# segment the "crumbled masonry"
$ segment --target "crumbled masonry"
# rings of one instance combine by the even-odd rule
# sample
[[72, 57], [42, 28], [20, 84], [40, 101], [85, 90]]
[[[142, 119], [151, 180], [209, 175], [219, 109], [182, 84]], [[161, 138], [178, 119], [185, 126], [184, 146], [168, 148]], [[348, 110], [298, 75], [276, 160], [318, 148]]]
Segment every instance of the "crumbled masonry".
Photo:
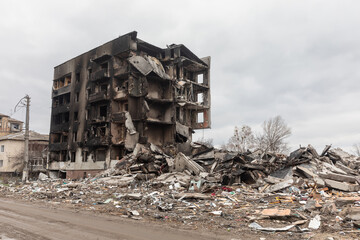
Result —
[[115, 166], [100, 173], [96, 176], [77, 181], [73, 181], [50, 178], [43, 175], [39, 176], [40, 180], [21, 185], [11, 183], [7, 186], [2, 185], [0, 189], [2, 196], [19, 197], [33, 201], [43, 201], [53, 206], [60, 205], [74, 207], [91, 211], [99, 211], [137, 220], [163, 221], [176, 226], [184, 226], [223, 229], [236, 233], [254, 232], [258, 234], [266, 233], [278, 239], [308, 239], [319, 235], [320, 239], [358, 239], [360, 231], [360, 158], [351, 155], [338, 148], [332, 149], [328, 145], [320, 155], [311, 145], [300, 148], [288, 155], [269, 153], [262, 154], [257, 152], [235, 153], [218, 150], [196, 143], [192, 143], [191, 154], [187, 155], [151, 144], [137, 144], [133, 152], [121, 158]]

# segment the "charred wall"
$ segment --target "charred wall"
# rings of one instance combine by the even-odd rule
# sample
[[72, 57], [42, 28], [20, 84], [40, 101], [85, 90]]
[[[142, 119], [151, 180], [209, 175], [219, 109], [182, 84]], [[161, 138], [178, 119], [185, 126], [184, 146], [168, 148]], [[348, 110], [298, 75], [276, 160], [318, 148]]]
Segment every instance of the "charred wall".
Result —
[[210, 58], [200, 59], [183, 45], [171, 45], [165, 49], [158, 48], [137, 38], [137, 32], [131, 32], [55, 67], [52, 94], [52, 106], [50, 136], [50, 166], [52, 170], [76, 171], [80, 170], [93, 171], [106, 168], [110, 165], [112, 160], [118, 160], [126, 153], [133, 150], [136, 144], [149, 142], [163, 146], [191, 140], [192, 129], [210, 128]]

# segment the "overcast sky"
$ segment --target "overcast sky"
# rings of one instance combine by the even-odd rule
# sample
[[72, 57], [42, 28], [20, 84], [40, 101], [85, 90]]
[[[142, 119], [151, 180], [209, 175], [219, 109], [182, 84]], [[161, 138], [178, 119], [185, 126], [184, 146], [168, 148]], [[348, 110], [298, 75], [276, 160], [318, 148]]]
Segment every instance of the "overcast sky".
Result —
[[[106, 1], [68, 1], [0, 1], [0, 8], [0, 113], [10, 114], [17, 102], [26, 94], [31, 95], [31, 129], [43, 133], [49, 133], [50, 121], [51, 89], [53, 77], [53, 67], [119, 36], [135, 30], [139, 38], [164, 49], [167, 44], [182, 43], [200, 57], [211, 56], [212, 129], [198, 132], [194, 138], [213, 138], [215, 144], [222, 145], [233, 134], [234, 126], [248, 125], [258, 131], [263, 121], [280, 114], [292, 129], [292, 135], [289, 139], [292, 148], [311, 143], [320, 151], [327, 144], [351, 150], [352, 144], [360, 142], [360, 24], [360, 1], [307, 0], [295, 1], [288, 0], [278, 1], [265, 0], [229, 1], [191, 1]], [[25, 120], [25, 110], [20, 110], [12, 116], [21, 120]]]

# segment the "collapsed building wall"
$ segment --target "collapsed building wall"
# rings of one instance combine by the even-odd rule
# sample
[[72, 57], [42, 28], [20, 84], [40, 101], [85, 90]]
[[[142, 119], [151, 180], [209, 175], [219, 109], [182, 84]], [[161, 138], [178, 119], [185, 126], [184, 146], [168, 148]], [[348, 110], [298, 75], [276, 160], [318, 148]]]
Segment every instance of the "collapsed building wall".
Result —
[[127, 153], [133, 150], [137, 143], [151, 143], [163, 146], [184, 142], [191, 141], [193, 130], [211, 127], [210, 110], [210, 57], [200, 59], [183, 45], [170, 45], [166, 49], [162, 49], [138, 39], [136, 32], [131, 32], [55, 67], [52, 95], [52, 108], [49, 151], [49, 170], [66, 172], [68, 176], [81, 176], [85, 173], [94, 173], [107, 168]]

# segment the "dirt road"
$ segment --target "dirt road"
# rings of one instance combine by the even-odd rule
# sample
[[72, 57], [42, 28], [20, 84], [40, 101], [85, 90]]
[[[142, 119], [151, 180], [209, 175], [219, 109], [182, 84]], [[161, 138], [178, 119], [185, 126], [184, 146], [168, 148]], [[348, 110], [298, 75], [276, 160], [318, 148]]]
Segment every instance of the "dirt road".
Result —
[[149, 240], [153, 239], [162, 240], [169, 239], [173, 240], [188, 239], [231, 239], [231, 236], [214, 236], [214, 234], [203, 232], [172, 229], [162, 224], [158, 225], [152, 224], [142, 221], [130, 220], [112, 216], [98, 215], [92, 213], [71, 211], [72, 210], [58, 208], [56, 209], [29, 203], [0, 199], [0, 239], [25, 239], [29, 240], [36, 239], [87, 239], [85, 240], [97, 239], [106, 240], [104, 239]]

